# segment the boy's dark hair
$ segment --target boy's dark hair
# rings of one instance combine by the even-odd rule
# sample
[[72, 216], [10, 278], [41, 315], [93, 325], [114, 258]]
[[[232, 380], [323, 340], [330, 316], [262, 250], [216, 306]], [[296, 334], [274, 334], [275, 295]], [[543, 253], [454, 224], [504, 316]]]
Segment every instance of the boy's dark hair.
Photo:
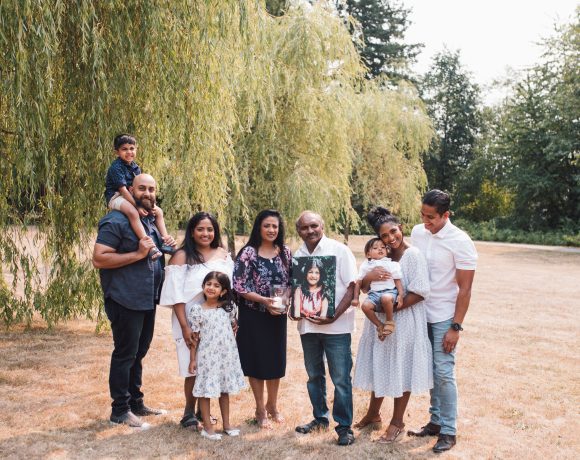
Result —
[[368, 240], [365, 245], [364, 250], [365, 258], [371, 249], [374, 244], [375, 243], [379, 241], [382, 242], [381, 238], [375, 237]]
[[118, 150], [123, 144], [127, 144], [136, 145], [136, 141], [135, 137], [129, 134], [118, 134], [114, 139], [114, 150]]
[[[219, 297], [220, 302], [224, 302], [219, 306], [227, 312], [231, 312], [233, 309], [233, 298], [230, 280], [227, 274], [217, 271], [210, 271], [205, 277], [202, 283], [202, 289], [208, 281], [214, 279], [221, 285], [222, 289], [226, 289], [226, 293]], [[205, 299], [205, 293], [204, 296]]]
[[429, 191], [423, 196], [422, 203], [429, 206], [435, 207], [438, 214], [441, 215], [450, 210], [450, 197], [447, 193], [442, 191], [438, 189], [434, 189]]

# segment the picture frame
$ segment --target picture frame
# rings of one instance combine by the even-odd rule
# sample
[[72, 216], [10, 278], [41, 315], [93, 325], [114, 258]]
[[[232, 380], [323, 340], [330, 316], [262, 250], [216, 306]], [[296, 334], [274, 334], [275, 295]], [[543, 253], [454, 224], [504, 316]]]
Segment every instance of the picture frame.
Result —
[[293, 318], [331, 318], [335, 315], [336, 256], [305, 256], [303, 257], [293, 257], [292, 264], [292, 286], [290, 298], [291, 302], [290, 313]]

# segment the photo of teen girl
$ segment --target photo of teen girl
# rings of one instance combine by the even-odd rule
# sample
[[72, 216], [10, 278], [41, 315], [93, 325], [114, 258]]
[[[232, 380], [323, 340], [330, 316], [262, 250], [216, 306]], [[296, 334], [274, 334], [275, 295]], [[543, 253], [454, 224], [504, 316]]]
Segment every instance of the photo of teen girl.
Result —
[[193, 332], [199, 333], [199, 340], [191, 349], [189, 372], [196, 375], [193, 391], [193, 395], [198, 398], [203, 422], [202, 437], [212, 440], [220, 440], [222, 435], [215, 432], [210, 419], [210, 398], [218, 398], [223, 422], [223, 434], [230, 436], [239, 436], [240, 430], [231, 426], [229, 418], [229, 394], [234, 394], [247, 387], [241, 366], [234, 333], [237, 309], [232, 300], [232, 292], [229, 278], [224, 272], [212, 271], [206, 275], [202, 283], [204, 301], [200, 304], [194, 304], [188, 316], [188, 321]]
[[335, 257], [329, 256], [323, 257], [299, 257], [293, 259], [293, 285], [292, 306], [293, 304], [292, 316], [296, 318], [321, 317], [332, 317], [334, 314], [334, 288], [335, 282], [334, 278], [336, 262]]

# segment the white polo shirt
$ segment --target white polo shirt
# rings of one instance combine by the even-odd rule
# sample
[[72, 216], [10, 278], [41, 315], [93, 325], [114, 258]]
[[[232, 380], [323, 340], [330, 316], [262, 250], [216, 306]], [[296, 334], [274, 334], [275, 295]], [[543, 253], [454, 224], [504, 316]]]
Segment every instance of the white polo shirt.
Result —
[[413, 245], [417, 247], [426, 258], [428, 265], [430, 284], [430, 293], [425, 302], [428, 323], [434, 323], [444, 321], [454, 317], [455, 311], [455, 305], [459, 289], [456, 279], [456, 270], [475, 270], [478, 256], [474, 244], [467, 234], [455, 226], [448, 220], [442, 229], [434, 234], [425, 228], [424, 224], [416, 225], [413, 229], [411, 235]]
[[[343, 244], [324, 235], [312, 253], [310, 253], [304, 243], [293, 255], [297, 257], [314, 256], [336, 256], [336, 275], [335, 296], [336, 308], [344, 296], [350, 283], [356, 281], [357, 277], [357, 266], [355, 257], [349, 248]], [[352, 333], [355, 328], [355, 308], [349, 307], [337, 320], [330, 324], [322, 325], [316, 325], [306, 319], [299, 320], [297, 324], [298, 331], [301, 335], [307, 333], [339, 334]]]

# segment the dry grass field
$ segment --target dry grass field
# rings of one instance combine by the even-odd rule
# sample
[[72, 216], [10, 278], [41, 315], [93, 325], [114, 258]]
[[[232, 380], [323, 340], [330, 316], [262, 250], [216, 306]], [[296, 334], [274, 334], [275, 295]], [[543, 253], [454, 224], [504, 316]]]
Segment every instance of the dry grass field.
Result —
[[[436, 457], [430, 450], [434, 439], [416, 439], [405, 437], [395, 445], [386, 447], [373, 442], [381, 432], [368, 430], [355, 431], [358, 441], [351, 447], [336, 447], [334, 432], [302, 436], [294, 432], [294, 425], [310, 421], [311, 415], [299, 338], [293, 323], [289, 329], [287, 377], [282, 381], [280, 407], [286, 418], [285, 423], [270, 430], [261, 431], [250, 422], [254, 411], [250, 389], [232, 397], [231, 404], [232, 421], [242, 428], [242, 437], [213, 442], [179, 426], [182, 408], [182, 380], [177, 376], [176, 361], [170, 331], [170, 311], [159, 308], [154, 341], [144, 364], [144, 389], [147, 405], [168, 409], [169, 414], [148, 420], [154, 425], [149, 431], [138, 431], [109, 424], [108, 368], [112, 343], [110, 332], [95, 334], [95, 324], [85, 321], [73, 321], [49, 331], [40, 323], [27, 330], [20, 328], [0, 332], [0, 458], [253, 458], [276, 459], [349, 457], [359, 459]], [[578, 317], [580, 286], [580, 253], [485, 243], [477, 243], [480, 258], [471, 306], [461, 338], [458, 356], [458, 378], [460, 393], [459, 443], [444, 458], [580, 458], [580, 365], [578, 359], [580, 328]], [[406, 416], [407, 428], [416, 427], [427, 421], [428, 395], [412, 395]], [[360, 419], [365, 410], [368, 394], [355, 390], [355, 420]], [[350, 243], [360, 262], [363, 237], [354, 237]], [[352, 350], [356, 353], [363, 317], [360, 312]], [[385, 400], [383, 419], [389, 419], [391, 400]], [[219, 413], [217, 402], [212, 402], [212, 413]]]

